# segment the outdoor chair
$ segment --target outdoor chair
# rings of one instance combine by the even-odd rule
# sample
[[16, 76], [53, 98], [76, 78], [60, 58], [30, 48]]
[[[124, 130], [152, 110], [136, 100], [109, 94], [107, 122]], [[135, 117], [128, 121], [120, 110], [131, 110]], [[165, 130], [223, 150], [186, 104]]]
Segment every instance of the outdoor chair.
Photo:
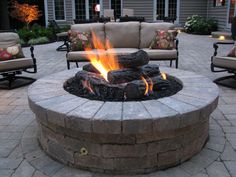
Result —
[[236, 17], [234, 17], [232, 21], [231, 31], [232, 33], [232, 37], [233, 41], [226, 42], [222, 41], [223, 42], [217, 42], [213, 44], [214, 49], [214, 53], [212, 57], [211, 58], [211, 71], [214, 72], [227, 72], [231, 74], [231, 75], [223, 77], [217, 78], [214, 82], [220, 85], [226, 86], [227, 87], [236, 88], [236, 57], [222, 56], [218, 56], [218, 49], [220, 45], [235, 45], [236, 35]]
[[0, 89], [11, 89], [20, 87], [31, 83], [35, 81], [35, 79], [27, 77], [20, 76], [16, 76], [22, 74], [22, 72], [32, 73], [36, 73], [37, 71], [36, 59], [35, 59], [33, 51], [34, 51], [34, 47], [32, 45], [30, 48], [31, 54], [31, 58], [26, 57], [25, 58], [20, 45], [20, 39], [17, 33], [11, 32], [0, 32], [0, 74], [2, 77], [0, 80]]
[[98, 21], [95, 19], [74, 19], [74, 24], [79, 24], [90, 23], [94, 23]]
[[132, 9], [123, 9], [123, 14], [122, 12], [123, 16], [134, 16], [134, 10]]
[[110, 20], [115, 20], [114, 13], [114, 9], [104, 9], [104, 13], [103, 16], [106, 17], [110, 18]]
[[125, 16], [123, 17], [124, 16], [120, 17], [120, 21], [118, 22], [123, 22], [134, 21], [145, 22], [145, 17], [133, 16]]
[[49, 26], [52, 27], [53, 31], [54, 34], [57, 40], [58, 41], [63, 40], [61, 41], [65, 42], [56, 49], [58, 51], [65, 51], [67, 50], [68, 40], [68, 33], [66, 32], [62, 32], [61, 28], [60, 28], [55, 20], [49, 20]]

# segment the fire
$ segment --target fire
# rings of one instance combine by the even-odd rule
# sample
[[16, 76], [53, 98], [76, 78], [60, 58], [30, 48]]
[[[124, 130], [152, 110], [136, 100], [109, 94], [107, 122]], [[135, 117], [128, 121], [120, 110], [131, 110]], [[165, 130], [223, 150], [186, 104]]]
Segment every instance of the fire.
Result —
[[164, 80], [168, 79], [167, 78], [167, 77], [166, 73], [162, 72], [161, 75]]
[[145, 87], [145, 91], [144, 95], [148, 95], [148, 93], [152, 93], [153, 89], [153, 83], [151, 79], [149, 78], [148, 77], [149, 83], [148, 82], [144, 77], [141, 77], [141, 78], [144, 83], [146, 88]]
[[[91, 48], [86, 48], [85, 50], [87, 53], [88, 58], [93, 66], [98, 70], [103, 78], [107, 81], [108, 81], [107, 76], [108, 72], [112, 70], [116, 70], [121, 69], [117, 61], [117, 57], [115, 54], [115, 52], [112, 46], [108, 40], [106, 40], [106, 44], [104, 45], [98, 37], [92, 32], [92, 39], [94, 48], [98, 50], [99, 52], [98, 54], [94, 52], [93, 53]], [[109, 53], [105, 53], [106, 48], [110, 50], [110, 52]]]
[[84, 88], [85, 88], [91, 93], [95, 94], [91, 86], [90, 82], [86, 81], [88, 80], [83, 80], [85, 81], [82, 81], [82, 84]]

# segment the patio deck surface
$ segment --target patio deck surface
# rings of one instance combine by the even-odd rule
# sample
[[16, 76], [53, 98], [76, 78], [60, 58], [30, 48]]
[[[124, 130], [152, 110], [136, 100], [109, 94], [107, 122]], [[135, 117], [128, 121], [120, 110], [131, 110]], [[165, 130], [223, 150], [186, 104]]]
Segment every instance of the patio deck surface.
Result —
[[[41, 149], [37, 141], [37, 124], [34, 115], [28, 107], [27, 92], [27, 86], [22, 88], [11, 90], [0, 90], [0, 177], [92, 177], [109, 177], [114, 175], [108, 175], [96, 173], [92, 173], [71, 168], [63, 165], [49, 158]], [[210, 124], [210, 139], [202, 151], [190, 160], [179, 166], [163, 171], [153, 173], [146, 175], [135, 175], [141, 177], [217, 177], [236, 177], [236, 90], [220, 87], [220, 96], [218, 108], [214, 112], [211, 117]], [[216, 40], [206, 36], [190, 35], [182, 33], [178, 36], [180, 43], [179, 50], [180, 52], [179, 69], [190, 70], [206, 76], [212, 80], [220, 76], [227, 75], [227, 73], [221, 73], [215, 74], [210, 71], [210, 58], [213, 53], [213, 49], [212, 45]], [[60, 43], [54, 43], [45, 45], [39, 45], [35, 47], [35, 55], [37, 59], [38, 73], [34, 75], [28, 75], [32, 77], [41, 78], [49, 74], [61, 71], [66, 70], [66, 65], [65, 52], [58, 52], [55, 50]], [[226, 54], [232, 46], [229, 46], [220, 48], [221, 54]], [[153, 62], [164, 66], [168, 66], [170, 62]], [[29, 55], [29, 48], [24, 48], [25, 56]], [[123, 175], [125, 177], [129, 175]]]

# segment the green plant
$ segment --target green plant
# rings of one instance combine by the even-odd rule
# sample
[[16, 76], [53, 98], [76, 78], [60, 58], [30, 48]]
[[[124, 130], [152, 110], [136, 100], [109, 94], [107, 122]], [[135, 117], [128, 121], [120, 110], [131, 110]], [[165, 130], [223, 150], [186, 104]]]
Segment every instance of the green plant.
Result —
[[30, 45], [42, 44], [50, 42], [48, 41], [50, 40], [46, 37], [37, 37], [39, 38], [34, 38], [29, 40], [28, 43]]
[[[39, 37], [46, 37], [47, 39], [48, 40], [52, 40], [54, 37], [53, 31], [49, 28], [46, 28], [41, 26], [37, 24], [36, 24], [32, 25], [32, 26], [30, 30], [26, 28], [25, 28], [18, 30], [18, 33], [20, 37], [20, 39], [24, 40], [26, 44], [27, 43], [31, 40], [30, 44], [33, 41], [34, 44], [34, 40], [38, 38]], [[50, 41], [46, 41], [48, 42]]]
[[185, 31], [188, 33], [197, 34], [209, 34], [213, 31], [216, 31], [217, 29], [217, 21], [213, 19], [207, 19], [198, 15], [194, 15], [189, 17], [188, 17], [184, 27], [185, 27]]
[[33, 38], [36, 38], [37, 37], [35, 33], [31, 30], [29, 30], [25, 28], [18, 30], [18, 34], [22, 40], [23, 39], [25, 41], [27, 41]]
[[20, 43], [21, 45], [25, 45], [26, 44], [24, 40], [22, 39], [20, 39]]

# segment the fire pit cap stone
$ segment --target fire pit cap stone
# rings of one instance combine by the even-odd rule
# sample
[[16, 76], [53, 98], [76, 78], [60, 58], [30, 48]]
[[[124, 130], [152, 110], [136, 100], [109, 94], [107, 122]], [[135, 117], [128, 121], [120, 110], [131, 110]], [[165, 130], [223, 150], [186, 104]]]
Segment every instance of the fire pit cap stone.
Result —
[[[82, 132], [117, 134], [121, 133], [128, 134], [143, 134], [167, 130], [171, 130], [193, 124], [199, 121], [204, 122], [211, 113], [216, 107], [218, 102], [219, 92], [218, 88], [210, 79], [192, 72], [169, 68], [161, 67], [161, 70], [179, 79], [179, 80], [183, 85], [183, 89], [174, 95], [156, 100], [121, 102], [113, 102], [93, 101], [73, 95], [64, 90], [63, 85], [66, 80], [74, 76], [80, 69], [76, 69], [60, 72], [40, 79], [30, 86], [28, 90], [28, 95], [29, 105], [32, 110], [37, 116], [38, 121], [42, 124], [47, 125], [55, 125]], [[198, 120], [200, 116], [202, 120]]]

